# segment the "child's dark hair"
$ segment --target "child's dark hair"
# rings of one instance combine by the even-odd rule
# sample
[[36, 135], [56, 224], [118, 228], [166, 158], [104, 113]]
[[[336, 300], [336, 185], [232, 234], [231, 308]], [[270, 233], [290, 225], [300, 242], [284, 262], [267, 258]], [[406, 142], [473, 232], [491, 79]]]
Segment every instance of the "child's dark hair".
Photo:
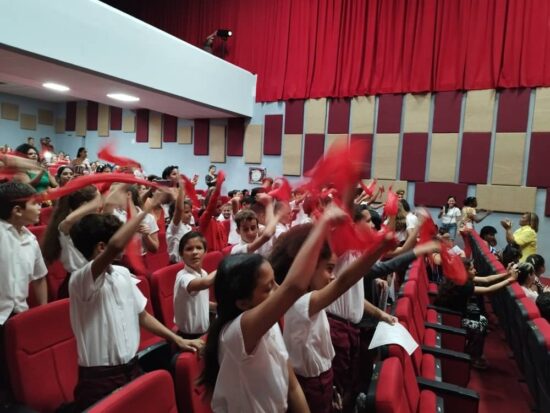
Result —
[[183, 236], [180, 241], [178, 249], [180, 255], [182, 255], [183, 250], [188, 241], [192, 239], [199, 238], [199, 239], [203, 245], [205, 252], [207, 249], [207, 242], [203, 235], [199, 232], [194, 231], [190, 231]]
[[532, 264], [524, 262], [525, 263], [520, 263], [517, 268], [518, 275], [517, 280], [520, 285], [523, 285], [531, 274], [533, 274], [535, 270]]
[[[170, 221], [173, 217], [175, 212], [176, 205], [176, 201], [172, 202], [171, 202], [169, 206], [169, 215]], [[187, 199], [183, 201], [184, 206], [189, 206], [189, 207], [192, 211], [193, 207], [193, 205], [191, 201]]]
[[199, 384], [204, 384], [210, 392], [214, 389], [219, 370], [218, 354], [220, 334], [225, 325], [239, 316], [244, 311], [237, 306], [236, 301], [251, 298], [257, 283], [260, 266], [266, 261], [260, 254], [236, 254], [225, 257], [219, 264], [214, 284], [215, 296], [217, 303], [217, 317], [210, 327], [207, 342], [204, 351], [204, 368], [199, 380]]
[[130, 185], [128, 188], [128, 192], [132, 193], [131, 194], [132, 200], [135, 206], [141, 208], [142, 206], [142, 202], [141, 198], [139, 194], [139, 190], [137, 185]]
[[123, 224], [116, 216], [109, 214], [91, 214], [84, 217], [70, 229], [70, 235], [75, 246], [87, 260], [91, 260], [97, 244], [101, 242], [108, 243], [111, 238]]
[[7, 220], [11, 217], [12, 211], [14, 207], [18, 206], [25, 209], [26, 203], [29, 197], [36, 194], [36, 190], [28, 184], [15, 182], [8, 182], [0, 184], [0, 219]]
[[550, 292], [544, 292], [540, 294], [539, 294], [537, 299], [536, 300], [536, 304], [539, 310], [541, 317], [546, 319], [549, 323], [550, 321]]
[[172, 165], [165, 168], [162, 173], [162, 179], [168, 179], [168, 178], [174, 169], [179, 169], [178, 166]]
[[256, 220], [256, 223], [258, 223], [258, 219], [256, 213], [250, 209], [242, 209], [236, 214], [234, 218], [237, 228], [240, 229], [241, 224], [245, 221], [252, 220]]
[[[269, 257], [269, 261], [273, 267], [275, 279], [278, 284], [282, 284], [300, 248], [305, 242], [313, 227], [313, 224], [302, 224], [293, 227], [288, 231], [279, 236], [273, 247], [272, 251]], [[330, 259], [332, 252], [326, 240], [321, 249], [318, 261]]]
[[537, 254], [532, 254], [527, 257], [526, 262], [530, 264], [534, 267], [536, 273], [538, 273], [542, 270], [545, 265], [545, 261], [543, 257], [541, 255]]
[[521, 257], [522, 255], [521, 250], [517, 244], [513, 243], [510, 243], [503, 249], [502, 254], [502, 263], [506, 268], [511, 262], [517, 263]]

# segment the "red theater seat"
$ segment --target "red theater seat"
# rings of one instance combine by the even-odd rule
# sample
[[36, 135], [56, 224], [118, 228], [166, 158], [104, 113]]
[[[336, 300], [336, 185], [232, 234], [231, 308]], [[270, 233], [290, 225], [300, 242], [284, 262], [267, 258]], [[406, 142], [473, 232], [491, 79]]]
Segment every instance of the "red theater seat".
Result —
[[525, 365], [526, 368], [525, 373], [527, 382], [536, 402], [538, 412], [550, 412], [550, 406], [550, 323], [543, 318], [539, 318], [528, 322], [527, 337], [528, 354], [532, 360]]
[[214, 251], [207, 253], [204, 257], [203, 264], [203, 268], [206, 272], [210, 273], [217, 270], [219, 264], [223, 258], [225, 256], [219, 251]]
[[184, 263], [177, 263], [158, 270], [152, 273], [150, 280], [152, 293], [153, 304], [157, 318], [166, 326], [171, 329], [175, 328], [174, 317], [174, 310], [173, 303], [174, 287], [177, 273], [184, 268]]
[[39, 242], [40, 242], [44, 234], [46, 229], [46, 225], [39, 225], [35, 226], [31, 226], [27, 227], [30, 231], [32, 233], [35, 235], [38, 241]]
[[55, 260], [52, 264], [48, 265], [47, 283], [48, 287], [48, 293], [49, 301], [53, 301], [58, 299], [59, 289], [62, 284], [67, 276], [67, 273], [60, 260]]
[[19, 314], [9, 319], [6, 325], [6, 351], [11, 383], [15, 398], [18, 402], [38, 411], [45, 413], [53, 412], [63, 403], [67, 403], [73, 401], [73, 391], [77, 381], [77, 355], [76, 344], [70, 324], [69, 313], [69, 302], [67, 298]]
[[49, 222], [53, 211], [53, 207], [46, 207], [41, 209], [39, 220], [39, 225], [47, 225]]
[[172, 364], [174, 375], [174, 381], [178, 408], [180, 412], [207, 413], [211, 413], [210, 400], [205, 397], [205, 390], [203, 386], [196, 386], [196, 379], [200, 376], [203, 366], [203, 360], [198, 354], [185, 352], [176, 355], [173, 359]]
[[145, 374], [100, 401], [87, 410], [88, 413], [127, 413], [131, 412], [148, 413], [178, 413], [175, 398], [173, 382], [169, 372], [158, 370], [153, 372]]
[[[147, 330], [141, 327], [140, 334], [140, 343], [138, 351], [140, 351], [152, 346], [166, 342], [163, 339], [153, 334]], [[152, 304], [151, 295], [151, 290], [148, 279], [142, 275], [137, 277], [140, 281], [137, 285], [143, 295], [147, 298], [147, 302], [145, 310], [151, 315], [155, 316]]]
[[169, 257], [165, 232], [159, 232], [158, 235], [159, 243], [159, 247], [158, 251], [154, 253], [150, 252], [147, 252], [144, 257], [145, 264], [147, 268], [150, 272], [156, 271], [169, 265]]

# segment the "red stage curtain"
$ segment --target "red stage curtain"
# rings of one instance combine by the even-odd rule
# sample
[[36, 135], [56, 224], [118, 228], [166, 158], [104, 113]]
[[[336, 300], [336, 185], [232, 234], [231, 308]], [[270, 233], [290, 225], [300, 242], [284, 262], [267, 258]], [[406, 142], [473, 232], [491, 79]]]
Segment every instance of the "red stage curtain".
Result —
[[[451, 1], [423, 0], [396, 1], [382, 0], [313, 0], [303, 1], [281, 0], [262, 1], [252, 0], [161, 0], [153, 2], [144, 0], [108, 0], [107, 2], [200, 48], [208, 34], [219, 28], [230, 28], [235, 35], [227, 41], [225, 59], [258, 75], [257, 101], [270, 101], [324, 97], [344, 97], [371, 94], [527, 87], [550, 85], [550, 6], [546, 0], [473, 0]], [[220, 54], [221, 47], [217, 38], [213, 52]]]

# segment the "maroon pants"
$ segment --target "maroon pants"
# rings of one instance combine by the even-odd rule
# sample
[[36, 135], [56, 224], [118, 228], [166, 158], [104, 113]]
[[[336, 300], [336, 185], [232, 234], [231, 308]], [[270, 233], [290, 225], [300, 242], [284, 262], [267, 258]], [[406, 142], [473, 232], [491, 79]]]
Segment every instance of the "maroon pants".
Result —
[[358, 327], [352, 323], [331, 314], [327, 314], [330, 327], [331, 338], [335, 353], [332, 365], [334, 372], [334, 384], [343, 398], [344, 404], [344, 411], [352, 411], [357, 390], [359, 374], [360, 338], [360, 332]]
[[297, 378], [305, 395], [310, 411], [316, 413], [331, 413], [332, 409], [333, 387], [333, 373], [332, 368], [316, 377], [304, 377], [297, 375]]

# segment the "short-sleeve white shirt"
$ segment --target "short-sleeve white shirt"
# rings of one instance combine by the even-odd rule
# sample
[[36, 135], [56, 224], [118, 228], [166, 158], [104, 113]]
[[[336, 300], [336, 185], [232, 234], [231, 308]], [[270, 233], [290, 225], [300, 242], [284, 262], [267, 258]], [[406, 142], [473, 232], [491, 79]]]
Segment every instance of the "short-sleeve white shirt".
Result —
[[40, 279], [47, 274], [47, 269], [43, 259], [37, 239], [27, 228], [23, 227], [20, 232], [11, 224], [4, 220], [0, 220], [0, 326], [4, 323], [12, 312], [18, 313], [28, 310], [27, 300], [29, 289], [29, 282]]
[[126, 268], [113, 265], [94, 281], [91, 268], [93, 261], [91, 261], [82, 268], [72, 273], [69, 284], [71, 326], [76, 339], [79, 365], [84, 367], [99, 366], [112, 366], [128, 363], [136, 354], [139, 346], [140, 336], [139, 314], [145, 309], [147, 301], [137, 286], [139, 282]]
[[279, 326], [275, 324], [264, 334], [251, 354], [246, 353], [241, 326], [241, 315], [224, 327], [220, 335], [218, 357], [220, 367], [211, 404], [212, 410], [216, 413], [262, 413], [285, 412], [288, 406], [289, 374], [288, 369], [288, 355]]
[[187, 334], [202, 334], [206, 332], [209, 326], [209, 289], [191, 293], [187, 289], [190, 282], [196, 279], [207, 277], [207, 272], [203, 270], [199, 273], [187, 266], [177, 273], [174, 289], [174, 320], [180, 331]]
[[[265, 258], [269, 257], [270, 254], [273, 247], [273, 238], [271, 238], [255, 251], [253, 253], [261, 255]], [[231, 255], [235, 254], [239, 254], [248, 253], [248, 244], [241, 239], [240, 243], [233, 246], [230, 253]]]
[[460, 218], [462, 214], [461, 210], [457, 207], [452, 207], [447, 210], [447, 212], [444, 212], [442, 216], [441, 217], [441, 223], [447, 225], [452, 224], [456, 224]]
[[[361, 279], [343, 294], [335, 301], [327, 307], [326, 311], [337, 316], [356, 324], [361, 321], [364, 311], [364, 301], [365, 297], [363, 280]], [[361, 254], [359, 251], [350, 251], [338, 258], [334, 271], [334, 273], [336, 278], [342, 274]]]
[[284, 317], [284, 323], [285, 327], [283, 333], [284, 340], [290, 359], [292, 365], [296, 373], [303, 377], [317, 377], [323, 373], [330, 369], [335, 353], [332, 343], [330, 333], [330, 328], [327, 316], [324, 309], [311, 317], [309, 315], [309, 310], [312, 293], [311, 292], [304, 295], [296, 301], [294, 305], [287, 311]]
[[[159, 232], [159, 228], [156, 220], [153, 214], [147, 213], [143, 219], [142, 223], [149, 227], [149, 231], [147, 235], [153, 234]], [[116, 209], [113, 211], [113, 215], [120, 219], [123, 223], [127, 223], [127, 212], [121, 209]], [[141, 248], [141, 254], [144, 255], [148, 252], [143, 245], [141, 236], [140, 235], [139, 240]], [[143, 211], [138, 207], [136, 207], [138, 214]]]
[[181, 258], [179, 252], [179, 244], [183, 236], [192, 230], [192, 226], [180, 222], [177, 226], [171, 221], [167, 228], [166, 232], [166, 236], [170, 261], [170, 262], [174, 263], [181, 262]]
[[77, 248], [75, 247], [71, 237], [63, 232], [59, 231], [59, 240], [61, 248], [60, 255], [60, 260], [65, 270], [70, 273], [79, 269], [86, 265], [87, 261]]

